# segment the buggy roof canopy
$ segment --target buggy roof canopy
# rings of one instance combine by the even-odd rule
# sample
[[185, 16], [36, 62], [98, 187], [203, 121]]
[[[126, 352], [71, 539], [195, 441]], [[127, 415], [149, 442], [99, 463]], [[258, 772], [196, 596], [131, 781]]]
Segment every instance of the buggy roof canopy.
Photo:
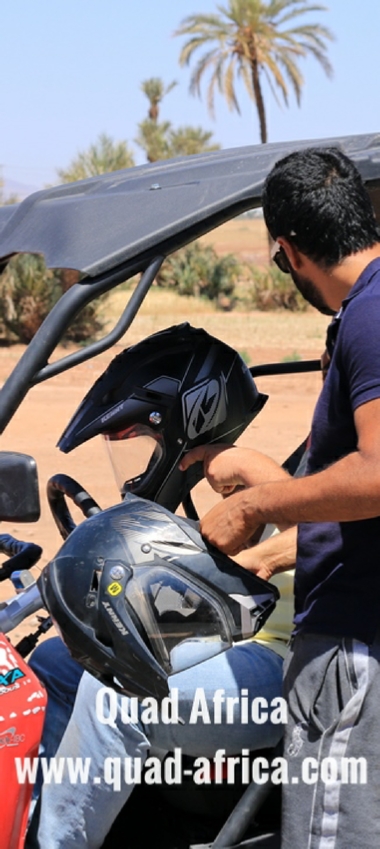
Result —
[[0, 208], [0, 261], [4, 264], [12, 255], [22, 252], [43, 254], [49, 268], [74, 268], [92, 278], [123, 266], [131, 271], [142, 270], [158, 255], [165, 256], [232, 217], [249, 209], [260, 207], [263, 183], [274, 162], [291, 151], [311, 146], [338, 146], [355, 161], [370, 192], [379, 220], [380, 216], [380, 133], [243, 147], [148, 164], [40, 191], [27, 197], [22, 203]]

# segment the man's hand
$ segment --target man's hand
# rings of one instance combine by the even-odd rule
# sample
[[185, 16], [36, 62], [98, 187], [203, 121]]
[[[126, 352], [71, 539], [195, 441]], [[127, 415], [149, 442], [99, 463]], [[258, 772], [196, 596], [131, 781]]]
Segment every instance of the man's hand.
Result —
[[228, 554], [237, 554], [248, 540], [258, 524], [273, 523], [278, 526], [293, 525], [303, 522], [349, 522], [377, 518], [380, 514], [380, 398], [363, 404], [355, 410], [354, 418], [358, 439], [358, 448], [317, 473], [303, 477], [273, 480], [250, 487], [241, 492], [235, 493], [212, 509], [201, 522], [201, 533], [213, 544]]
[[211, 487], [223, 497], [228, 499], [215, 507], [201, 520], [200, 527], [202, 535], [221, 550], [229, 554], [236, 554], [247, 545], [252, 544], [256, 532], [262, 525], [262, 520], [257, 519], [251, 509], [251, 498], [247, 499], [244, 492], [246, 488], [270, 481], [289, 480], [289, 474], [273, 459], [255, 450], [236, 446], [218, 444], [218, 445], [203, 445], [190, 450], [181, 460], [179, 467], [183, 472], [195, 462], [203, 462], [204, 474]]
[[252, 495], [254, 489], [250, 488], [234, 493], [211, 509], [200, 521], [200, 531], [203, 537], [210, 543], [226, 554], [233, 555], [237, 554], [250, 543], [252, 537], [258, 526], [262, 524], [262, 518], [255, 514]]

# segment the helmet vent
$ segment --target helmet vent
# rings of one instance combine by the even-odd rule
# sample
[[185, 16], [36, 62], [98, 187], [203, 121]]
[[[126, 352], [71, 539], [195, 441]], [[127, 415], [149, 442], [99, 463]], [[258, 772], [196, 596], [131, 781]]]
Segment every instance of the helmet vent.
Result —
[[92, 576], [89, 592], [97, 592], [99, 588], [99, 581], [100, 573], [98, 570], [94, 570]]

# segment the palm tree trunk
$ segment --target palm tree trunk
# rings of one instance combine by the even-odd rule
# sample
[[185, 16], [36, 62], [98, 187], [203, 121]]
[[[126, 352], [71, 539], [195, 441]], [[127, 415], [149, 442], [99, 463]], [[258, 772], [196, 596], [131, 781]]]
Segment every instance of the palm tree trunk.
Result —
[[[253, 58], [251, 61], [252, 83], [254, 91], [256, 105], [259, 119], [261, 144], [267, 143], [267, 130], [265, 110], [259, 76], [259, 70], [257, 61]], [[268, 262], [271, 263], [271, 252], [273, 243], [269, 233], [267, 230], [268, 252]]]
[[251, 61], [252, 82], [255, 100], [259, 119], [261, 144], [267, 143], [267, 128], [264, 101], [262, 93], [259, 76], [259, 69], [257, 60], [254, 57]]

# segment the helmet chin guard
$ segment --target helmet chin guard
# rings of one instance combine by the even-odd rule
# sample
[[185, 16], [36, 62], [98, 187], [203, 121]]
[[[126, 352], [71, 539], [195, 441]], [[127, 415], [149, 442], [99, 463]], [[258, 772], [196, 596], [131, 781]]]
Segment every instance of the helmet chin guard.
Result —
[[73, 657], [100, 680], [126, 694], [139, 697], [152, 696], [160, 700], [168, 693], [168, 676], [203, 661], [228, 648], [235, 642], [253, 636], [263, 624], [275, 605], [278, 595], [276, 588], [239, 566], [203, 540], [193, 522], [172, 514], [161, 506], [129, 494], [124, 502], [87, 519], [72, 532], [56, 556], [44, 570], [39, 580], [42, 597]]
[[[202, 330], [185, 323], [154, 334], [118, 355], [89, 391], [58, 442], [58, 447], [66, 453], [96, 435], [102, 434], [105, 438], [121, 495], [130, 492], [161, 504], [174, 512], [180, 503], [184, 503], [192, 489], [203, 477], [203, 466], [198, 462], [182, 473], [177, 466], [185, 452], [202, 443], [233, 443], [260, 411], [268, 397], [259, 393], [248, 368], [235, 350]], [[134, 467], [137, 458], [141, 464]]]

